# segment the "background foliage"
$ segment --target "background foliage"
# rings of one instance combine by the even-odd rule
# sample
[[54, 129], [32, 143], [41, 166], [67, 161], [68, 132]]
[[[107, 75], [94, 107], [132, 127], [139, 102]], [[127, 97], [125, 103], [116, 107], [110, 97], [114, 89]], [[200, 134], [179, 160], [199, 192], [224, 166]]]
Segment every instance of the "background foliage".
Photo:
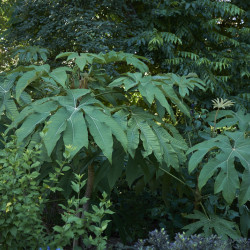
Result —
[[153, 69], [159, 72], [172, 72], [182, 74], [186, 74], [190, 72], [196, 72], [207, 84], [211, 92], [216, 91], [216, 96], [232, 96], [246, 105], [248, 98], [249, 88], [247, 81], [249, 74], [249, 1], [213, 1], [209, 0], [185, 1], [149, 1], [145, 0], [127, 1], [35, 1], [31, 0], [15, 4], [5, 39], [6, 46], [18, 46], [22, 44], [36, 45], [50, 49], [53, 59], [59, 52], [66, 51], [93, 52], [97, 53], [112, 50], [136, 53], [151, 59]]

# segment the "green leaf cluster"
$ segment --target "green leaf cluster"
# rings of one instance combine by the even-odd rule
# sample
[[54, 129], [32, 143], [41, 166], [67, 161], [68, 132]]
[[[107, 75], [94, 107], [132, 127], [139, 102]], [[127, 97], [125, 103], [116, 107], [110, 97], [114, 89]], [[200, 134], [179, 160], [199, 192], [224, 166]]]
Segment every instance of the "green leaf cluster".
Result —
[[[88, 149], [91, 137], [102, 152], [112, 163], [113, 137], [122, 145], [123, 149], [133, 157], [141, 140], [144, 150], [143, 156], [147, 157], [153, 153], [160, 164], [164, 162], [178, 170], [180, 154], [184, 158], [183, 152], [187, 149], [186, 143], [172, 125], [165, 123], [162, 119], [166, 111], [175, 123], [174, 106], [189, 117], [189, 110], [182, 100], [196, 87], [203, 89], [204, 84], [193, 73], [183, 78], [173, 74], [150, 76], [139, 73], [129, 73], [114, 80], [107, 78], [106, 83], [104, 77], [102, 89], [96, 88], [93, 82], [89, 82], [89, 89], [70, 89], [71, 85], [66, 83], [71, 79], [72, 68], [66, 67], [59, 67], [51, 71], [48, 64], [37, 66], [28, 66], [29, 71], [23, 73], [17, 78], [14, 91], [15, 98], [9, 95], [9, 99], [19, 101], [29, 87], [46, 78], [46, 81], [57, 85], [62, 90], [55, 96], [47, 97], [29, 103], [15, 118], [11, 125], [7, 129], [6, 133], [12, 129], [17, 128], [16, 133], [18, 138], [18, 142], [22, 142], [34, 133], [39, 126], [40, 134], [49, 157], [62, 136], [65, 147], [72, 147], [71, 154], [72, 159], [82, 148]], [[125, 61], [144, 72], [149, 68], [136, 56], [120, 52], [110, 52], [106, 54], [87, 54], [66, 53], [60, 54], [58, 58], [67, 56], [68, 61], [74, 60], [80, 71], [84, 69], [87, 64], [105, 63]], [[148, 106], [156, 105], [156, 110], [162, 110], [161, 116], [146, 113], [142, 108], [130, 106], [113, 107], [98, 97], [106, 94], [105, 90], [132, 93], [139, 92]], [[7, 115], [8, 106], [4, 105], [5, 110]], [[175, 86], [179, 88], [179, 92], [175, 91]], [[116, 101], [116, 96], [110, 96]], [[95, 70], [93, 75], [95, 79]]]
[[25, 150], [21, 147], [17, 146], [15, 137], [13, 140], [5, 144], [5, 149], [0, 151], [0, 169], [1, 173], [0, 184], [0, 194], [1, 198], [0, 207], [0, 235], [1, 233], [0, 244], [2, 249], [18, 249], [27, 247], [27, 243], [28, 241], [29, 247], [36, 248], [47, 243], [45, 235], [45, 228], [42, 219], [42, 213], [46, 199], [44, 196], [44, 189], [36, 178], [40, 175], [39, 170], [41, 164], [38, 160], [40, 146], [38, 145], [31, 150]]
[[[208, 181], [212, 176], [216, 175], [214, 186], [214, 192], [217, 193], [221, 192], [226, 201], [227, 201], [230, 205], [237, 196], [238, 198], [240, 206], [244, 204], [250, 199], [249, 182], [249, 169], [250, 165], [249, 156], [249, 147], [250, 143], [249, 136], [249, 114], [244, 115], [244, 112], [240, 111], [236, 113], [229, 110], [219, 111], [217, 115], [216, 125], [213, 121], [216, 112], [210, 112], [206, 120], [213, 126], [220, 128], [228, 128], [227, 131], [231, 127], [237, 126], [239, 129], [233, 132], [225, 131], [223, 135], [217, 135], [216, 137], [209, 139], [197, 144], [188, 150], [187, 154], [192, 153], [188, 165], [188, 169], [190, 173], [200, 166], [201, 166], [201, 170], [199, 174], [198, 183], [199, 190], [200, 189], [205, 186]], [[239, 163], [243, 166], [244, 170], [243, 172], [237, 167]]]
[[[68, 202], [67, 206], [63, 205], [60, 205], [64, 211], [62, 215], [62, 219], [64, 223], [63, 227], [58, 225], [53, 227], [53, 228], [56, 233], [51, 243], [51, 246], [62, 248], [70, 243], [71, 239], [83, 239], [84, 246], [88, 247], [91, 246], [96, 246], [98, 250], [105, 249], [107, 242], [107, 237], [102, 234], [106, 230], [109, 220], [104, 220], [105, 215], [114, 213], [108, 208], [111, 206], [111, 202], [107, 199], [107, 195], [105, 192], [101, 195], [103, 196], [98, 206], [96, 205], [92, 205], [92, 211], [88, 212], [84, 211], [84, 217], [82, 218], [77, 215], [82, 212], [83, 212], [82, 205], [86, 203], [88, 199], [86, 197], [80, 198], [80, 192], [84, 187], [87, 181], [82, 180], [83, 176], [75, 174], [75, 181], [71, 181], [71, 185], [77, 196], [78, 197], [73, 196]], [[75, 246], [75, 250], [78, 246]]]

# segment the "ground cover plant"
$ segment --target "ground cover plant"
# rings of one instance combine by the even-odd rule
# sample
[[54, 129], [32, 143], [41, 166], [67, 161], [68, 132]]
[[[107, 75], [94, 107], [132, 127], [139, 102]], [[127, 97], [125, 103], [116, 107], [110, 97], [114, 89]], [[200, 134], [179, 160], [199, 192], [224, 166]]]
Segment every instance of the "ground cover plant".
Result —
[[223, 248], [247, 249], [249, 245], [248, 238], [250, 219], [248, 204], [250, 197], [250, 124], [249, 101], [249, 1], [147, 1], [143, 0], [131, 1], [28, 1], [4, 1], [0, 8], [2, 14], [0, 52], [0, 128], [1, 134], [0, 157], [0, 244], [3, 249], [49, 248], [82, 249], [92, 247], [99, 249], [118, 247], [125, 249], [182, 249], [213, 248], [216, 244]]

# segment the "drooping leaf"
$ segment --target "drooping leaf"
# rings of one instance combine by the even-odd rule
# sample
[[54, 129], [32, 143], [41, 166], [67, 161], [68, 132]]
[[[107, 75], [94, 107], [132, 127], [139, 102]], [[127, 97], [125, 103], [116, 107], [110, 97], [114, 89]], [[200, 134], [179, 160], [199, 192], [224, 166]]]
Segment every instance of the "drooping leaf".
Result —
[[182, 112], [188, 116], [190, 116], [190, 112], [189, 111], [182, 100], [178, 97], [174, 90], [172, 86], [167, 84], [163, 84], [165, 85], [162, 85], [163, 90], [164, 88], [165, 94], [171, 101], [172, 102], [177, 105], [177, 106], [180, 110]]
[[138, 147], [139, 141], [139, 133], [137, 124], [135, 119], [133, 118], [131, 118], [128, 122], [127, 139], [128, 137], [128, 151], [131, 156], [134, 157], [136, 148]]
[[19, 100], [19, 104], [22, 106], [24, 106], [31, 103], [32, 102], [32, 98], [31, 97], [27, 92], [23, 91], [21, 95]]
[[125, 132], [127, 129], [127, 122], [128, 112], [123, 111], [125, 110], [121, 110], [113, 114], [113, 117], [116, 121], [122, 128]]
[[[12, 120], [16, 120], [15, 119], [18, 115], [19, 113], [16, 105], [13, 99], [9, 99], [5, 101], [5, 105], [6, 113], [7, 117]], [[1, 113], [1, 109], [0, 111]]]
[[28, 135], [32, 133], [36, 126], [37, 125], [44, 121], [50, 114], [50, 112], [46, 112], [42, 113], [34, 113], [28, 116], [25, 120], [22, 125], [19, 129], [17, 129], [16, 133], [18, 140], [18, 142], [22, 142]]
[[31, 71], [25, 72], [19, 79], [16, 84], [16, 98], [18, 101], [20, 97], [25, 88], [31, 83], [36, 80], [43, 76], [43, 74], [47, 74], [47, 69], [46, 65], [43, 65], [39, 66], [34, 66], [35, 69]]
[[14, 128], [28, 116], [33, 113], [33, 111], [32, 107], [28, 106], [24, 108], [15, 119], [8, 127], [6, 131], [5, 130], [6, 135], [10, 130]]
[[239, 204], [240, 206], [245, 204], [246, 202], [250, 201], [250, 171], [249, 169], [247, 169], [243, 172], [241, 185], [239, 197]]
[[111, 163], [112, 161], [113, 141], [111, 130], [103, 121], [98, 119], [98, 115], [97, 117], [93, 117], [91, 113], [91, 112], [87, 113], [86, 113], [85, 117], [88, 124], [88, 127], [90, 132], [93, 137], [95, 142], [100, 148], [103, 152], [104, 155], [108, 158]]
[[126, 166], [126, 181], [127, 181], [130, 188], [134, 181], [143, 175], [143, 172], [140, 167], [136, 158], [134, 160], [130, 155]]
[[139, 128], [141, 132], [140, 137], [143, 142], [144, 152], [143, 154], [144, 156], [145, 157], [149, 155], [153, 152], [156, 158], [159, 162], [162, 162], [162, 155], [160, 145], [158, 139], [153, 131], [149, 125], [144, 121], [140, 121], [136, 120], [138, 128]]
[[114, 186], [117, 181], [120, 177], [124, 169], [124, 158], [125, 154], [124, 150], [120, 147], [113, 147], [117, 149], [115, 150], [114, 151], [112, 157], [112, 165], [111, 163], [109, 169], [107, 172], [107, 176], [110, 188], [113, 189]]
[[43, 140], [49, 156], [52, 152], [56, 144], [60, 137], [62, 132], [66, 129], [66, 121], [69, 116], [69, 115], [66, 109], [64, 108], [60, 108], [50, 119], [48, 122], [48, 126], [47, 124], [46, 129], [47, 130], [45, 135], [43, 138]]
[[88, 133], [86, 125], [85, 120], [81, 111], [75, 111], [77, 112], [73, 112], [67, 120], [67, 126], [65, 131], [64, 132], [63, 136], [64, 144], [67, 145], [71, 145], [73, 149], [74, 150], [70, 152], [72, 158], [82, 147], [88, 147]]
[[78, 56], [75, 61], [78, 66], [80, 69], [81, 70], [83, 70], [85, 66], [87, 63], [86, 56]]
[[[108, 127], [109, 126], [112, 132], [112, 133], [121, 144], [123, 147], [125, 151], [127, 151], [128, 145], [127, 137], [123, 129], [116, 121], [116, 120], [111, 117], [107, 116], [106, 116], [104, 120], [104, 121]], [[100, 111], [99, 113], [101, 113]]]
[[17, 74], [11, 74], [7, 79], [3, 80], [0, 85], [0, 119], [2, 114], [5, 110], [7, 116], [10, 120], [14, 120], [17, 116], [19, 112], [18, 111], [17, 107], [12, 97], [12, 88], [15, 80], [17, 76]]
[[64, 88], [66, 89], [66, 87], [65, 83], [67, 79], [67, 71], [72, 71], [72, 69], [68, 67], [59, 67], [53, 70], [53, 71], [49, 73], [50, 78], [51, 77], [57, 82]]
[[177, 155], [177, 153], [172, 146], [170, 141], [171, 137], [166, 130], [161, 127], [157, 125], [152, 127], [157, 137], [161, 147], [161, 154], [162, 154], [164, 158], [164, 162], [166, 162], [169, 167], [171, 166], [177, 170], [179, 169], [179, 161]]

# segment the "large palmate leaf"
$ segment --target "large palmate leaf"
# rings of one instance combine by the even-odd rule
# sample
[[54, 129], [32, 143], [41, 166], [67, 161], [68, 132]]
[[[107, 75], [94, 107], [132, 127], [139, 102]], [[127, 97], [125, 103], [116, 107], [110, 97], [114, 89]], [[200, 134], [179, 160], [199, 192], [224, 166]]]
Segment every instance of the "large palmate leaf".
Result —
[[[27, 104], [28, 98], [27, 94], [28, 93], [24, 94], [24, 90], [31, 84], [35, 81], [41, 79], [47, 83], [47, 86], [51, 85], [53, 88], [57, 88], [57, 84], [62, 86], [62, 87], [66, 89], [66, 81], [68, 76], [67, 73], [68, 71], [72, 71], [72, 69], [68, 67], [59, 67], [55, 69], [50, 72], [50, 66], [47, 64], [38, 66], [34, 65], [25, 67], [19, 67], [18, 71], [20, 76], [17, 82], [16, 83], [15, 92], [15, 96], [18, 103], [22, 104], [22, 102], [26, 102]], [[16, 75], [15, 79], [18, 76]], [[16, 74], [11, 74], [14, 75]]]
[[110, 52], [104, 54], [102, 53], [97, 54], [89, 53], [80, 53], [80, 56], [78, 53], [72, 52], [67, 52], [59, 54], [56, 58], [68, 57], [67, 58], [67, 60], [70, 60], [75, 59], [75, 62], [80, 69], [81, 70], [83, 70], [86, 65], [95, 63], [104, 64], [113, 62], [117, 62], [124, 61], [128, 64], [132, 65], [143, 73], [148, 71], [148, 69], [147, 65], [143, 63], [140, 59], [148, 60], [146, 58], [132, 54], [121, 52], [110, 51]]
[[72, 69], [68, 67], [59, 67], [53, 70], [53, 71], [49, 73], [50, 78], [51, 77], [64, 88], [66, 88], [66, 85], [65, 84], [68, 76], [67, 75], [67, 71], [72, 71]]
[[[240, 188], [240, 194], [239, 201], [241, 206], [250, 199], [249, 185], [246, 184], [249, 183], [250, 160], [250, 138], [247, 138], [243, 132], [225, 132], [225, 134], [196, 145], [187, 151], [187, 154], [194, 152], [190, 158], [188, 168], [191, 173], [198, 165], [209, 151], [213, 149], [217, 149], [217, 152], [214, 157], [208, 159], [208, 162], [203, 165], [198, 180], [198, 185], [200, 189], [204, 186], [211, 177], [220, 170], [215, 179], [214, 192], [217, 193], [222, 192], [223, 196], [228, 203], [232, 203], [232, 202], [236, 196], [236, 190]], [[235, 167], [235, 162], [236, 158], [240, 160], [240, 162], [245, 169], [241, 179], [241, 184], [239, 178], [240, 174]]]
[[45, 98], [34, 102], [20, 113], [10, 126], [6, 132], [22, 123], [22, 126], [17, 131], [17, 135], [20, 142], [35, 130], [36, 125], [41, 124], [47, 119], [47, 122], [43, 131], [43, 141], [49, 156], [50, 156], [60, 138], [63, 137], [64, 145], [66, 146], [70, 146], [71, 150], [70, 153], [72, 158], [82, 147], [87, 148], [89, 143], [88, 129], [95, 142], [101, 149], [106, 157], [112, 162], [113, 142], [113, 134], [127, 152], [127, 137], [123, 129], [119, 124], [104, 107], [102, 103], [89, 95], [90, 90], [86, 89], [76, 89], [74, 90], [67, 90], [67, 96], [58, 96], [49, 98]]
[[183, 162], [181, 159], [185, 158], [185, 152], [187, 149], [187, 144], [178, 132], [173, 126], [162, 126], [156, 123], [154, 119], [158, 119], [152, 115], [148, 114], [146, 115], [141, 109], [137, 109], [133, 108], [133, 114], [128, 121], [127, 133], [128, 143], [128, 151], [130, 155], [134, 158], [136, 149], [137, 149], [139, 144], [139, 140], [141, 139], [144, 150], [142, 154], [145, 158], [153, 153], [159, 163], [165, 162], [169, 167], [171, 166], [178, 170], [180, 163]]
[[[216, 111], [213, 111], [209, 113], [207, 118], [206, 119], [207, 122], [212, 126], [216, 125], [216, 128], [230, 127], [231, 126], [237, 125], [241, 131], [249, 131], [250, 129], [250, 115], [249, 113], [245, 114], [246, 113], [242, 110], [237, 111], [239, 112], [234, 112], [231, 110], [220, 110], [216, 116]], [[215, 115], [216, 117], [216, 124], [214, 124], [214, 123]]]
[[[49, 133], [51, 127], [51, 132], [52, 134], [56, 128], [57, 133], [62, 133], [65, 146], [66, 145], [71, 145], [73, 150], [71, 153], [72, 158], [82, 147], [88, 147], [88, 133], [87, 126], [98, 146], [101, 145], [101, 149], [105, 150], [111, 147], [105, 155], [111, 160], [112, 150], [112, 134], [109, 135], [110, 140], [107, 148], [106, 143], [100, 144], [100, 137], [97, 137], [95, 132], [99, 131], [102, 138], [106, 138], [108, 134], [109, 136], [108, 130], [105, 123], [100, 127], [100, 122], [98, 122], [98, 114], [104, 114], [98, 110], [99, 106], [95, 107], [94, 104], [99, 104], [99, 102], [90, 96], [86, 97], [91, 90], [83, 89], [77, 89], [73, 90], [67, 90], [67, 96], [62, 96], [51, 98], [63, 107], [62, 111], [58, 111], [53, 115], [61, 117], [50, 118], [56, 120], [53, 127], [53, 121], [47, 126], [48, 130], [47, 135], [45, 135], [45, 140]], [[47, 150], [51, 153], [53, 148], [47, 142]], [[57, 135], [55, 139], [61, 138]], [[99, 113], [96, 115], [97, 111]], [[102, 116], [102, 121], [104, 119]], [[48, 142], [50, 140], [48, 137]]]
[[[141, 73], [128, 73], [126, 77], [121, 77], [115, 80], [109, 84], [109, 87], [123, 86], [125, 90], [129, 90], [133, 88], [133, 90], [138, 89], [140, 93], [146, 100], [151, 106], [154, 100], [157, 104], [157, 108], [164, 108], [168, 113], [174, 121], [176, 121], [172, 107], [175, 104], [182, 112], [188, 116], [191, 114], [183, 101], [174, 89], [174, 85], [178, 84], [179, 85], [186, 88], [185, 93], [180, 91], [181, 97], [185, 97], [189, 93], [188, 89], [193, 90], [196, 86], [204, 91], [204, 83], [197, 78], [194, 77], [190, 78], [190, 76], [182, 77], [172, 74], [168, 74], [160, 76], [145, 76]], [[171, 103], [168, 102], [171, 101]]]
[[212, 214], [207, 217], [207, 215], [195, 210], [194, 213], [189, 215], [185, 216], [186, 218], [199, 220], [195, 222], [188, 225], [183, 228], [184, 229], [189, 230], [185, 233], [189, 236], [193, 234], [201, 228], [203, 229], [204, 235], [208, 237], [212, 234], [216, 233], [216, 234], [224, 239], [226, 239], [229, 237], [235, 240], [236, 239], [240, 237], [239, 232], [238, 226], [234, 222], [228, 221], [216, 215], [212, 215]]
[[50, 69], [50, 66], [46, 64], [47, 65], [35, 66], [33, 67], [34, 69], [30, 71], [24, 73], [18, 80], [16, 84], [16, 98], [18, 101], [20, 97], [25, 88], [31, 83], [36, 80], [42, 77], [47, 75]]

